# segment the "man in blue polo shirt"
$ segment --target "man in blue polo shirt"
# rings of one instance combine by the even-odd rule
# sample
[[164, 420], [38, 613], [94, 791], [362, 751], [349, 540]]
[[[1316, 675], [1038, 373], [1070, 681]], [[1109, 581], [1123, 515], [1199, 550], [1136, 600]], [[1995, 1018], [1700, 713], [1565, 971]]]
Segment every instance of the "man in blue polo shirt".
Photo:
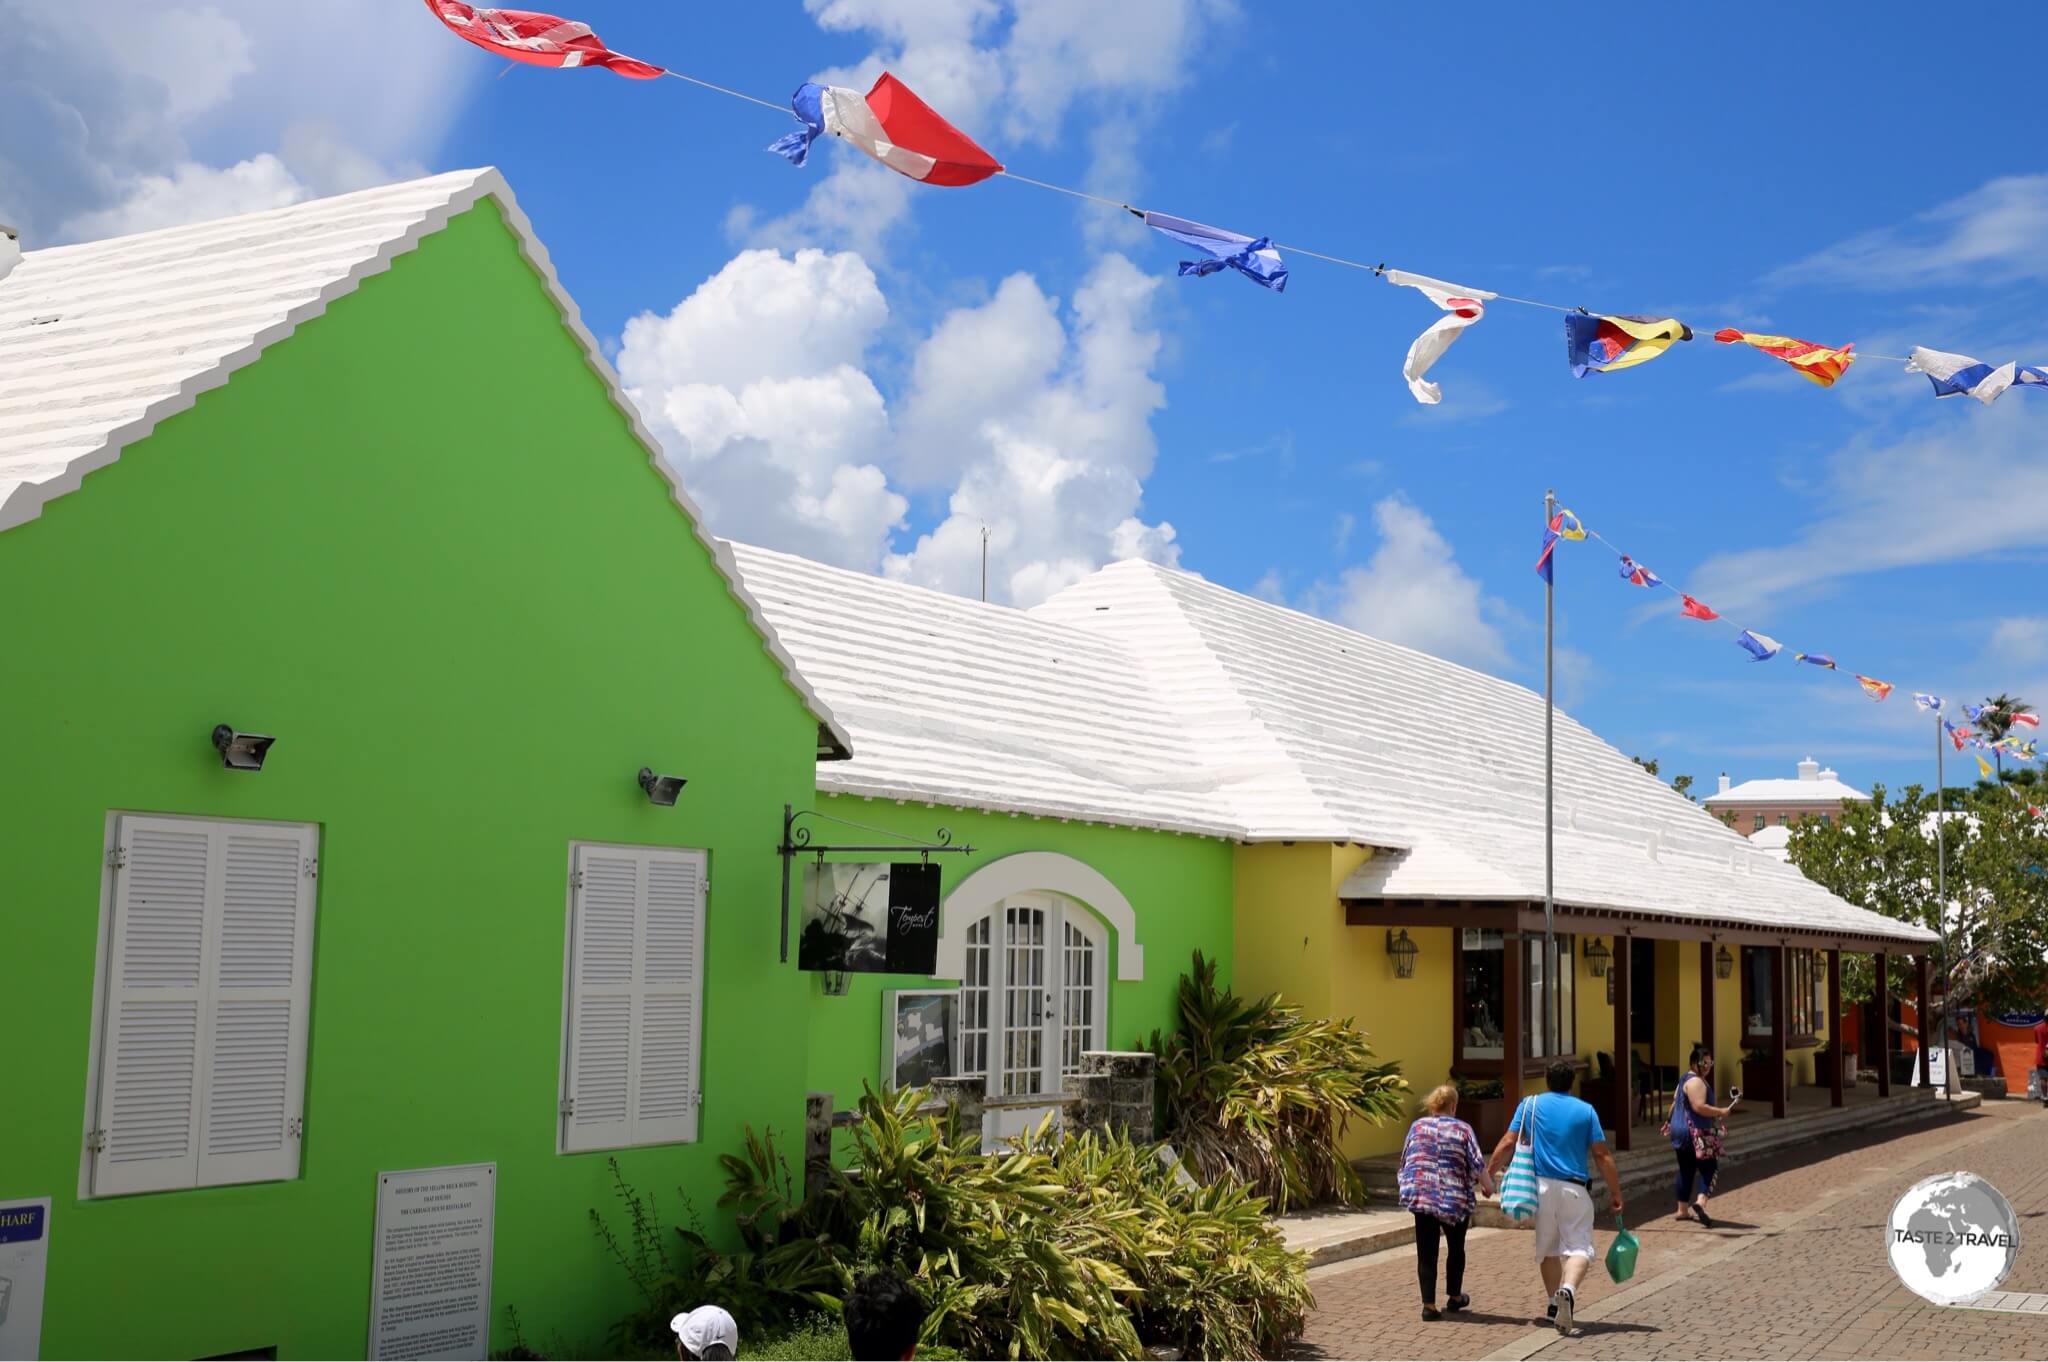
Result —
[[1525, 1120], [1529, 1126], [1538, 1194], [1535, 1222], [1535, 1251], [1546, 1293], [1550, 1296], [1549, 1315], [1560, 1335], [1572, 1331], [1576, 1290], [1593, 1258], [1594, 1207], [1590, 1189], [1589, 1155], [1597, 1163], [1610, 1194], [1609, 1208], [1619, 1214], [1623, 1207], [1618, 1171], [1595, 1108], [1570, 1093], [1576, 1073], [1568, 1062], [1556, 1061], [1546, 1072], [1547, 1092], [1525, 1100], [1518, 1108], [1508, 1130], [1493, 1152], [1488, 1170], [1497, 1182], [1512, 1157]]

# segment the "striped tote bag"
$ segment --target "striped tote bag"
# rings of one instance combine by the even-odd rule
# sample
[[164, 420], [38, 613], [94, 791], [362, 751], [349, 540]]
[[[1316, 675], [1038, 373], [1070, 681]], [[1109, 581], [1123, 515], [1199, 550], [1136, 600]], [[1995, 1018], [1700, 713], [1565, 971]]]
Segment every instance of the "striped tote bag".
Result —
[[1524, 1099], [1518, 1111], [1518, 1137], [1512, 1159], [1502, 1178], [1500, 1190], [1500, 1208], [1516, 1221], [1533, 1217], [1537, 1207], [1537, 1180], [1533, 1164], [1533, 1134], [1534, 1108], [1532, 1099]]

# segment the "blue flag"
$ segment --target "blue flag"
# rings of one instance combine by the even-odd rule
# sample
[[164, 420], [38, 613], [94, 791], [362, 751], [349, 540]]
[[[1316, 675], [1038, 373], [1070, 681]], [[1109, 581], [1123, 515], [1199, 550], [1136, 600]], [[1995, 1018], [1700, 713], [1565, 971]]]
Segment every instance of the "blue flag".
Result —
[[1205, 276], [1229, 267], [1269, 289], [1284, 291], [1288, 274], [1278, 251], [1267, 237], [1252, 238], [1187, 220], [1149, 211], [1141, 215], [1146, 225], [1182, 243], [1205, 253], [1207, 259], [1180, 262], [1180, 276]]
[[787, 158], [795, 167], [802, 168], [806, 163], [811, 144], [825, 132], [822, 105], [823, 87], [806, 81], [793, 95], [791, 101], [794, 114], [804, 126], [777, 139], [768, 149]]
[[1751, 654], [1754, 660], [1761, 662], [1769, 659], [1781, 651], [1782, 645], [1770, 637], [1746, 629], [1741, 632], [1736, 640], [1737, 645]]

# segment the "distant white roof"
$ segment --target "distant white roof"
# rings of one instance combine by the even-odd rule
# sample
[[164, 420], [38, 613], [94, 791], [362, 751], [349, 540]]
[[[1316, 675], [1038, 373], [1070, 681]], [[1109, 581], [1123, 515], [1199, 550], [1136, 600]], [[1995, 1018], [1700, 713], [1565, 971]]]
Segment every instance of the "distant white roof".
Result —
[[1791, 779], [1776, 778], [1751, 780], [1708, 795], [1703, 802], [1710, 806], [1732, 804], [1838, 805], [1847, 800], [1868, 800], [1869, 795], [1842, 782], [1834, 770], [1821, 768], [1810, 757], [1798, 764], [1798, 777]]
[[[1342, 886], [1345, 897], [1523, 901], [1543, 898], [1543, 699], [1525, 687], [1225, 589], [1194, 575], [1132, 560], [1105, 568], [1027, 612], [984, 604], [737, 545], [738, 568], [804, 669], [854, 733], [856, 760], [819, 769], [820, 789], [1220, 835], [1246, 841], [1305, 840], [1361, 843], [1381, 849]], [[1563, 904], [1926, 941], [1931, 934], [1849, 905], [1741, 837], [1561, 712], [1557, 717], [1556, 899]]]
[[1757, 830], [1748, 837], [1751, 846], [1764, 850], [1780, 861], [1789, 861], [1789, 840], [1791, 829], [1789, 825], [1777, 824]]
[[744, 592], [724, 546], [705, 533], [698, 510], [657, 455], [657, 445], [629, 403], [505, 181], [494, 168], [460, 171], [212, 222], [27, 253], [0, 284], [0, 532], [36, 518], [47, 501], [77, 490], [87, 474], [114, 462], [125, 448], [255, 358], [485, 197], [493, 198], [583, 353], [643, 446], [790, 682], [820, 722], [820, 754], [844, 753], [848, 737], [793, 664], [768, 623]]

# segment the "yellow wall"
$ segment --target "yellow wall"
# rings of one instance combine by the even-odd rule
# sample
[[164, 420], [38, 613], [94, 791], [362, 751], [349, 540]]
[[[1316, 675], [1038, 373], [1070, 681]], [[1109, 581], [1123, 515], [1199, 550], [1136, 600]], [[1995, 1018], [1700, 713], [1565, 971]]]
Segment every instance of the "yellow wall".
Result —
[[[1407, 929], [1418, 950], [1414, 976], [1396, 980], [1383, 927], [1348, 927], [1337, 892], [1344, 879], [1371, 854], [1368, 849], [1319, 843], [1240, 845], [1235, 864], [1236, 916], [1233, 965], [1234, 985], [1240, 994], [1254, 996], [1276, 991], [1312, 1016], [1347, 1019], [1368, 1035], [1379, 1057], [1397, 1060], [1411, 1087], [1410, 1116], [1418, 1109], [1421, 1095], [1447, 1079], [1451, 1063], [1453, 990], [1451, 974], [1452, 939], [1449, 928]], [[1407, 1121], [1377, 1127], [1353, 1124], [1345, 1145], [1354, 1157], [1399, 1151]]]

